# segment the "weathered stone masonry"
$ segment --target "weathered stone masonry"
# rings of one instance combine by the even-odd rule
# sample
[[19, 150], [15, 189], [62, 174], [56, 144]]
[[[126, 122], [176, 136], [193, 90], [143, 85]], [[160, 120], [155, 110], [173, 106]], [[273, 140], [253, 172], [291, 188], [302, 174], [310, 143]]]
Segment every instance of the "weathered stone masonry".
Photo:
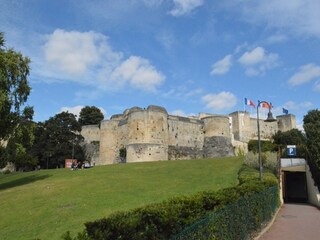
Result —
[[[232, 156], [235, 154], [237, 148], [241, 147], [245, 148], [248, 141], [257, 137], [256, 119], [250, 117], [249, 113], [245, 112], [234, 112], [229, 115], [201, 114], [197, 117], [182, 117], [169, 115], [164, 108], [156, 106], [150, 106], [146, 109], [135, 107], [125, 110], [123, 114], [113, 115], [109, 120], [105, 120], [101, 122], [100, 126], [92, 125], [83, 127], [82, 134], [88, 143], [100, 143], [99, 152], [95, 154], [94, 160], [96, 165], [100, 165], [111, 164], [120, 162], [120, 149], [125, 148], [127, 153], [126, 162], [137, 162], [167, 160], [190, 159]], [[266, 123], [261, 120], [261, 135], [262, 139], [269, 139], [277, 130], [286, 131], [296, 127], [295, 118], [293, 115], [284, 115], [277, 117], [277, 122], [271, 123]]]

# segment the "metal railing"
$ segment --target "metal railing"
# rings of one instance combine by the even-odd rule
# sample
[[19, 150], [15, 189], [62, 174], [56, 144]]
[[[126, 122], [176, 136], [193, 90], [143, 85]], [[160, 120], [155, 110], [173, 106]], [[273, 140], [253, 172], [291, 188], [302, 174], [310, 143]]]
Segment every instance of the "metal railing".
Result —
[[183, 231], [171, 238], [171, 240], [181, 240], [186, 239], [190, 240], [211, 239], [235, 239], [233, 240], [249, 239], [253, 233], [261, 229], [262, 225], [270, 220], [279, 206], [279, 190], [277, 186], [270, 188], [263, 192], [252, 194], [241, 198], [233, 204], [218, 209], [192, 225], [184, 229]]

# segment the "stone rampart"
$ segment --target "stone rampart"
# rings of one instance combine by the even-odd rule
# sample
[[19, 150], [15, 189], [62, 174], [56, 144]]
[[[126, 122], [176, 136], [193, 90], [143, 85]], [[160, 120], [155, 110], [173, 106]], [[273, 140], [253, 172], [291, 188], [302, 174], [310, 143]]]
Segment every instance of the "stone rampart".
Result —
[[168, 118], [168, 159], [171, 160], [186, 159], [190, 159], [201, 158], [203, 154], [202, 150], [203, 148], [204, 138], [203, 121], [184, 117], [174, 116], [169, 115]]
[[250, 114], [247, 112], [237, 111], [239, 112], [234, 112], [229, 115], [231, 118], [231, 126], [232, 132], [234, 136], [234, 139], [238, 141], [247, 142], [251, 139], [251, 129], [250, 118]]
[[278, 130], [282, 131], [283, 132], [291, 130], [292, 128], [296, 128], [296, 120], [295, 116], [291, 114], [289, 114], [285, 115], [277, 116], [278, 126]]
[[164, 160], [168, 160], [168, 154], [167, 150], [168, 129], [167, 112], [162, 108], [154, 106], [149, 106], [147, 110], [141, 109], [128, 112], [128, 124], [127, 122], [128, 143], [126, 147], [127, 151], [127, 162], [147, 161]]
[[[125, 162], [135, 162], [169, 160], [206, 158], [232, 156], [241, 149], [246, 147], [247, 142], [251, 139], [257, 139], [257, 121], [246, 112], [235, 112], [228, 115], [218, 115], [214, 114], [200, 113], [198, 117], [184, 117], [169, 115], [163, 107], [154, 106], [150, 106], [145, 109], [138, 107], [127, 109], [121, 114], [114, 115], [108, 120], [101, 121], [100, 128], [91, 126], [85, 127], [83, 131], [86, 141], [95, 141], [99, 138], [100, 146], [99, 160], [95, 164], [100, 165], [111, 164], [125, 161], [120, 158], [120, 151], [126, 151], [126, 157]], [[268, 123], [260, 120], [261, 139], [268, 139], [279, 130], [285, 130], [295, 128], [295, 117], [292, 115], [285, 115], [277, 118], [278, 122]]]
[[99, 125], [85, 125], [87, 126], [82, 126], [81, 134], [84, 138], [87, 143], [95, 142], [99, 142], [100, 140], [100, 130]]

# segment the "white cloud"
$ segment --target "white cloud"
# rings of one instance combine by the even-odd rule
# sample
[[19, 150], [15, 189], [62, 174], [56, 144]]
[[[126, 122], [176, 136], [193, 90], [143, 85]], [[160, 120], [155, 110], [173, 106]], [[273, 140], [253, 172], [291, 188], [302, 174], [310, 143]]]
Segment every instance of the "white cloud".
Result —
[[313, 90], [317, 92], [320, 92], [320, 80], [318, 81], [316, 81], [316, 84], [315, 82]]
[[185, 93], [186, 98], [187, 97], [191, 97], [202, 93], [203, 91], [203, 89], [201, 88], [195, 88], [197, 89], [190, 90]]
[[224, 91], [217, 94], [209, 94], [202, 97], [202, 101], [205, 102], [207, 108], [211, 109], [212, 110], [227, 110], [232, 108], [236, 105], [237, 101], [237, 99], [235, 95], [230, 92], [226, 92]]
[[172, 115], [177, 116], [179, 116], [186, 117], [187, 115], [183, 110], [177, 109], [179, 110], [175, 110], [169, 113]]
[[108, 38], [102, 34], [94, 32], [81, 32], [73, 31], [69, 32], [61, 29], [56, 29], [51, 35], [47, 36], [47, 40], [43, 47], [44, 53], [44, 61], [38, 61], [38, 65], [36, 66], [38, 78], [44, 78], [48, 81], [72, 81], [83, 84], [92, 86], [100, 91], [112, 90], [116, 90], [123, 87], [133, 87], [145, 91], [155, 91], [158, 86], [164, 81], [165, 76], [150, 64], [149, 60], [138, 56], [130, 56], [126, 59], [123, 59], [123, 53], [114, 51], [108, 43]]
[[286, 102], [283, 106], [285, 106], [283, 107], [289, 110], [292, 109], [290, 110], [295, 110], [297, 111], [303, 109], [303, 110], [311, 108], [313, 105], [312, 103], [307, 101], [308, 102], [304, 102], [298, 103], [291, 101]]
[[190, 89], [190, 87], [186, 87], [185, 85], [181, 86], [177, 86], [176, 88], [173, 88], [168, 91], [163, 93], [162, 96], [165, 98], [177, 99], [182, 100], [182, 99], [187, 101], [188, 100], [194, 99], [194, 96], [201, 94], [203, 91], [203, 89], [201, 88], [196, 88]]
[[144, 3], [149, 7], [157, 7], [163, 3], [163, 0], [143, 0]]
[[267, 38], [266, 42], [270, 44], [281, 43], [287, 41], [288, 37], [286, 35], [282, 34], [275, 34], [277, 35], [273, 35]]
[[243, 51], [241, 50], [245, 48], [249, 45], [247, 44], [249, 43], [245, 42], [242, 44], [238, 45], [234, 51], [235, 54], [239, 53], [241, 51]]
[[[280, 106], [275, 106], [272, 110], [273, 115], [276, 116], [283, 115], [283, 108], [287, 109], [291, 115], [292, 114], [302, 113], [304, 114], [314, 106], [311, 102], [307, 101], [298, 103], [293, 101], [289, 101]], [[267, 116], [267, 109], [260, 108], [260, 111], [265, 111], [265, 115]]]
[[313, 80], [319, 77], [320, 77], [320, 66], [310, 63], [311, 64], [307, 64], [300, 67], [298, 72], [293, 75], [288, 81], [289, 84], [293, 86], [295, 86], [303, 84]]
[[137, 88], [152, 92], [154, 92], [157, 86], [161, 84], [164, 81], [165, 77], [152, 66], [147, 59], [135, 56], [131, 56], [130, 58], [126, 60], [119, 66], [115, 69], [111, 75], [112, 80], [117, 80], [120, 82], [129, 82], [133, 86]]
[[73, 114], [77, 116], [77, 120], [78, 119], [81, 109], [85, 106], [77, 105], [79, 106], [69, 107], [62, 107], [60, 110], [60, 112], [68, 112]]
[[232, 65], [232, 55], [228, 54], [230, 55], [225, 56], [223, 59], [218, 61], [212, 65], [211, 75], [222, 75], [228, 72], [230, 69]]
[[236, 11], [240, 11], [244, 20], [256, 24], [262, 24], [270, 28], [278, 29], [282, 32], [287, 30], [292, 34], [305, 37], [306, 36], [311, 36], [320, 37], [320, 16], [319, 12], [320, 6], [320, 0], [269, 0], [267, 1], [228, 1], [229, 7], [231, 6]]
[[248, 67], [245, 71], [245, 74], [250, 77], [257, 76], [261, 73], [257, 70], [257, 69], [249, 67], [249, 69]]
[[[70, 107], [62, 107], [60, 110], [60, 112], [68, 112], [73, 114], [76, 115], [77, 119], [79, 118], [80, 112], [85, 106], [79, 105], [78, 106]], [[106, 110], [100, 107], [98, 107], [104, 115], [105, 117], [106, 115]]]
[[98, 64], [102, 59], [104, 54], [112, 55], [116, 58], [121, 57], [117, 54], [112, 52], [110, 48], [107, 43], [107, 38], [103, 35], [98, 33], [92, 32], [80, 32], [74, 31], [68, 32], [61, 29], [56, 29], [52, 34], [48, 36], [48, 40], [44, 46], [45, 61], [51, 66], [55, 68], [68, 74], [75, 75], [80, 75], [86, 72], [90, 66]]
[[157, 34], [156, 38], [166, 50], [171, 50], [175, 43], [175, 41], [176, 41], [173, 33], [169, 31], [165, 30], [166, 31], [162, 31], [158, 34]]
[[262, 62], [265, 57], [265, 52], [264, 48], [260, 47], [258, 47], [256, 48], [250, 52], [246, 52], [239, 58], [239, 62], [244, 65], [254, 65], [260, 62]]
[[187, 14], [191, 12], [196, 8], [199, 7], [204, 4], [204, 0], [173, 0], [174, 6], [174, 8], [168, 13], [171, 14], [173, 16], [179, 16]]
[[184, 110], [178, 109], [176, 110], [174, 110], [170, 112], [170, 115], [177, 116], [185, 117], [196, 116], [196, 114], [192, 113], [188, 113], [188, 114], [183, 111]]
[[246, 73], [247, 76], [255, 76], [264, 74], [267, 70], [272, 69], [278, 66], [279, 64], [279, 58], [278, 54], [274, 53], [267, 53], [265, 49], [261, 47], [257, 47], [251, 51], [245, 52], [238, 60], [239, 63], [243, 65], [246, 69], [245, 73]]

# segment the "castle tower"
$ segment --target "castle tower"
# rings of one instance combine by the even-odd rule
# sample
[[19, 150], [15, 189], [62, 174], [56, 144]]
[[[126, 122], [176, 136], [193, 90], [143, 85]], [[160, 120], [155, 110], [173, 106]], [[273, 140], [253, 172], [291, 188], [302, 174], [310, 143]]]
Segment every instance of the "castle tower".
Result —
[[105, 120], [101, 122], [101, 126], [100, 127], [101, 131], [100, 136], [100, 157], [98, 162], [96, 162], [96, 165], [102, 165], [111, 164], [115, 163], [117, 158], [119, 158], [118, 136], [118, 130], [119, 120], [116, 120], [111, 118], [110, 120]]
[[282, 132], [288, 131], [292, 129], [296, 128], [296, 119], [295, 115], [290, 114], [284, 115], [283, 115], [275, 117], [277, 118], [278, 126], [278, 130]]
[[164, 160], [168, 160], [168, 125], [167, 120], [168, 116], [167, 112], [164, 108], [156, 106], [150, 106], [146, 109], [129, 109], [127, 127], [128, 131], [128, 142], [126, 146], [127, 154], [127, 162], [154, 161]]
[[224, 115], [211, 115], [201, 119], [204, 124], [204, 139], [203, 154], [205, 158], [232, 156], [234, 155], [233, 147], [231, 141], [231, 135], [229, 123], [229, 117]]
[[85, 154], [86, 160], [90, 161], [92, 165], [98, 162], [99, 162], [99, 158], [100, 154], [99, 150], [100, 146], [100, 129], [99, 125], [85, 125], [87, 126], [82, 126], [81, 134], [84, 138], [84, 144], [83, 146]]
[[250, 115], [248, 112], [238, 111], [230, 114], [228, 115], [232, 118], [231, 125], [231, 129], [234, 139], [238, 141], [244, 142], [248, 142], [251, 138], [251, 132]]

